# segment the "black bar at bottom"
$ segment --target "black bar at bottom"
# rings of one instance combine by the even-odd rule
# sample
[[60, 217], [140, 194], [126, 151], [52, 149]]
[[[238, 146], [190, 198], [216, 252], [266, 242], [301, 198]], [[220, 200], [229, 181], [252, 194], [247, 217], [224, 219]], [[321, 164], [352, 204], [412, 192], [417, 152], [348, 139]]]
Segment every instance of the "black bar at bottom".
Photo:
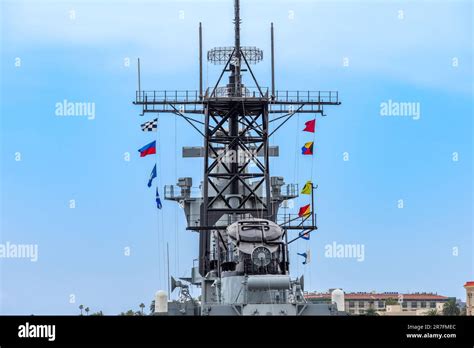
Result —
[[[237, 342], [249, 344], [297, 347], [301, 344], [305, 344], [309, 347], [315, 347], [321, 344], [331, 345], [338, 344], [371, 344], [380, 346], [407, 344], [431, 347], [437, 345], [473, 347], [474, 341], [474, 317], [460, 316], [455, 317], [441, 316], [407, 316], [399, 317], [365, 316], [286, 317], [216, 317], [108, 316], [5, 316], [0, 318], [0, 347], [5, 348], [16, 346], [40, 346], [74, 344], [123, 344], [133, 346], [152, 344], [156, 346], [186, 344], [190, 347], [196, 344], [210, 346], [218, 345], [225, 348], [229, 342]], [[47, 338], [18, 337], [22, 328], [31, 328], [31, 325], [54, 325], [54, 341]], [[212, 328], [212, 335], [205, 334]]]

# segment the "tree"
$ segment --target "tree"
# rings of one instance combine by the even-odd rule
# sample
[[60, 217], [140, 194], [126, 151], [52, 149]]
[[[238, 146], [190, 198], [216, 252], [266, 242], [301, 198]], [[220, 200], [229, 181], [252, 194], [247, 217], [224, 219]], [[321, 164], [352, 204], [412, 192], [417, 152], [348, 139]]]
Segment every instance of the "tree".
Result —
[[81, 315], [82, 317], [83, 313], [83, 311], [82, 313], [84, 306], [81, 304], [79, 307], [79, 308], [81, 312], [80, 316]]
[[365, 314], [367, 316], [378, 316], [379, 314], [377, 312], [374, 308], [371, 308], [367, 309], [367, 310]]
[[149, 308], [151, 316], [153, 313], [154, 315], [155, 309], [155, 300], [152, 300], [152, 301]]
[[85, 310], [87, 316], [90, 310], [89, 307], [86, 307]]
[[144, 303], [141, 303], [139, 306], [141, 310], [141, 315], [144, 315], [144, 311], [145, 305]]
[[101, 311], [93, 313], [92, 312], [91, 316], [103, 316], [103, 312]]
[[399, 302], [395, 299], [393, 298], [389, 298], [385, 301], [385, 305], [397, 305], [398, 303]]
[[126, 312], [122, 312], [118, 315], [123, 316], [134, 316], [135, 314], [135, 312], [134, 311], [130, 309], [131, 310], [129, 310]]
[[437, 310], [436, 309], [432, 309], [430, 310], [425, 314], [428, 316], [437, 316], [438, 314]]
[[455, 299], [450, 299], [444, 304], [443, 309], [443, 315], [448, 316], [456, 316], [460, 315], [460, 309], [458, 305], [457, 304]]

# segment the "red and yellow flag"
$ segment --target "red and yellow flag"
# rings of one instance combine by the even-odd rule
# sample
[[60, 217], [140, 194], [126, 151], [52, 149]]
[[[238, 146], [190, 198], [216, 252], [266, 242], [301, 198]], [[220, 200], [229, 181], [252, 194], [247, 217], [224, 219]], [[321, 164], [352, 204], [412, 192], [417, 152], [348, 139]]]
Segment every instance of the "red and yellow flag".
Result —
[[310, 216], [311, 212], [311, 208], [310, 204], [300, 207], [298, 215], [300, 217], [306, 217]]

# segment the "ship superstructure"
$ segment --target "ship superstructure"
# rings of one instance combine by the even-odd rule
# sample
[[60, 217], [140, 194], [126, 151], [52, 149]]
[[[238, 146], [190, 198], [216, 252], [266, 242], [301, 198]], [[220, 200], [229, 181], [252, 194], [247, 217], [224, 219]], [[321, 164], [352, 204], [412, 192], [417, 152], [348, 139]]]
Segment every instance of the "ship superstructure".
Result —
[[[199, 63], [200, 83], [198, 91], [137, 91], [134, 104], [142, 106], [142, 113], [170, 113], [183, 118], [203, 137], [203, 146], [183, 148], [183, 158], [203, 157], [203, 179], [199, 196], [192, 193], [193, 182], [191, 177], [179, 178], [177, 185], [165, 185], [165, 199], [177, 201], [184, 208], [188, 230], [199, 233], [199, 266], [192, 269], [191, 277], [172, 281], [172, 286], [181, 288], [181, 300], [168, 303], [166, 313], [170, 315], [335, 315], [340, 314], [334, 304], [311, 304], [306, 302], [303, 295], [304, 283], [303, 278], [295, 279], [290, 278], [288, 245], [297, 239], [317, 229], [316, 217], [311, 204], [311, 211], [305, 215], [280, 214], [279, 209], [282, 202], [298, 197], [298, 185], [285, 183], [284, 178], [270, 175], [270, 157], [279, 155], [279, 146], [269, 146], [269, 138], [297, 113], [324, 114], [323, 106], [340, 105], [337, 91], [280, 91], [275, 90], [274, 47], [274, 29], [271, 23], [271, 89], [260, 86], [250, 66], [263, 60], [263, 51], [255, 47], [241, 46], [240, 29], [240, 0], [234, 0], [234, 47], [216, 47], [207, 53], [207, 60], [216, 65], [224, 65], [220, 76], [213, 87], [203, 90], [202, 73], [203, 58], [202, 45], [202, 27], [199, 23]], [[188, 284], [200, 285], [202, 292], [200, 301], [193, 300], [188, 291]], [[243, 72], [250, 84], [244, 84]]]

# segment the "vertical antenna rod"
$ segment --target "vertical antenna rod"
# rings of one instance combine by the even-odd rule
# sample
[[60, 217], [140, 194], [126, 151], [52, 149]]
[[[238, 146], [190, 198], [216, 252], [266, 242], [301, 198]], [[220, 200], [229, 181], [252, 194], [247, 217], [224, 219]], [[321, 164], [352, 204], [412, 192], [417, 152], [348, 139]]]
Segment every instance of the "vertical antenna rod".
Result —
[[170, 277], [169, 260], [169, 245], [167, 242], [167, 271], [168, 287], [168, 295], [170, 299], [171, 297], [171, 292], [170, 281]]
[[[233, 68], [231, 63], [231, 69], [233, 69], [230, 78], [231, 82], [233, 77], [234, 89], [232, 96], [240, 97], [242, 92], [241, 73], [241, 67], [240, 28], [240, 0], [234, 0], [234, 11], [235, 39], [234, 56]], [[229, 135], [233, 137], [239, 137], [239, 116], [238, 112], [230, 116], [229, 125]], [[230, 194], [239, 194], [239, 184], [238, 180], [233, 180], [230, 189]], [[239, 165], [238, 161], [232, 161], [230, 168], [231, 174], [237, 175], [239, 169]], [[235, 151], [236, 158], [238, 158], [239, 145], [235, 142], [229, 146], [229, 150]]]
[[275, 84], [274, 57], [274, 32], [273, 21], [271, 24], [271, 74], [272, 94], [272, 99], [274, 99], [275, 95]]
[[199, 97], [201, 101], [203, 98], [203, 69], [202, 50], [202, 25], [200, 21], [199, 26], [199, 67], [200, 71], [199, 76]]
[[140, 72], [140, 58], [138, 58], [138, 98], [140, 98], [141, 90]]
[[235, 76], [235, 91], [234, 89], [235, 96], [241, 96], [241, 61], [240, 63], [241, 58], [240, 37], [240, 22], [241, 24], [240, 15], [240, 0], [234, 0], [234, 10], [235, 18], [234, 16], [235, 34], [235, 62], [234, 60], [235, 68], [234, 72]]

